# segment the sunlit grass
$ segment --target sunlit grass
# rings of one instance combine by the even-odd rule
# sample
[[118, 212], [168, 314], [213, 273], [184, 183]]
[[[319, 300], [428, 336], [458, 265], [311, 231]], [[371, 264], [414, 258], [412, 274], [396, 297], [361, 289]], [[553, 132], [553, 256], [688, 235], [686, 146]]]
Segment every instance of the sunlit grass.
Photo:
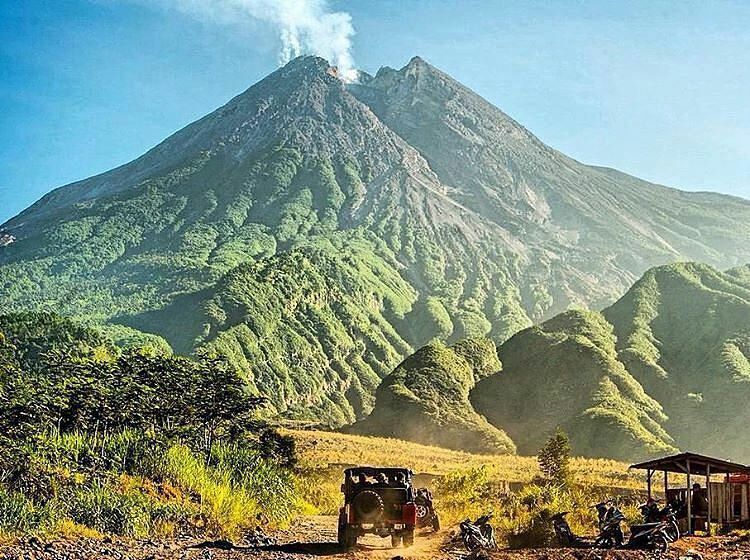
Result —
[[[528, 483], [540, 475], [536, 458], [511, 455], [479, 455], [433, 447], [394, 439], [350, 435], [333, 432], [298, 430], [284, 430], [296, 440], [301, 464], [308, 469], [326, 470], [331, 467], [339, 467], [355, 465], [405, 466], [417, 473], [441, 475], [458, 470], [483, 466], [486, 470], [488, 480], [495, 482]], [[636, 471], [629, 471], [626, 463], [606, 459], [573, 458], [571, 462], [573, 483], [622, 490], [639, 490], [645, 487], [644, 475]]]
[[495, 512], [494, 524], [500, 540], [506, 544], [524, 546], [534, 543], [543, 544], [551, 538], [549, 522], [543, 522], [544, 516], [562, 511], [570, 511], [569, 521], [574, 531], [580, 534], [595, 532], [596, 514], [591, 506], [596, 502], [616, 496], [628, 518], [638, 515], [634, 505], [641, 499], [645, 481], [638, 472], [629, 472], [627, 464], [607, 459], [575, 458], [571, 460], [572, 481], [570, 489], [551, 488], [540, 483], [540, 473], [536, 458], [505, 455], [477, 455], [385, 438], [358, 436], [322, 431], [286, 430], [295, 439], [302, 467], [300, 475], [304, 483], [301, 488], [303, 497], [323, 514], [335, 514], [341, 502], [340, 485], [343, 467], [355, 465], [396, 466], [409, 467], [431, 485], [436, 497], [436, 504], [444, 525], [449, 526], [467, 518], [475, 518], [491, 510]]

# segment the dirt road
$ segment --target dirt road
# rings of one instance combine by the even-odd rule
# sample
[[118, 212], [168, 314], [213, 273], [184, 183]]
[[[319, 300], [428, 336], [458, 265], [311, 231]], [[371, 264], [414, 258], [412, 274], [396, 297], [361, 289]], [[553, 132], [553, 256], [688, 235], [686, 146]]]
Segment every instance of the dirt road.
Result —
[[[461, 560], [467, 557], [465, 551], [447, 546], [449, 530], [436, 535], [429, 532], [419, 535], [414, 546], [407, 548], [391, 549], [390, 540], [371, 536], [363, 538], [359, 546], [351, 552], [342, 552], [336, 542], [336, 518], [329, 516], [302, 517], [291, 529], [274, 533], [272, 544], [257, 545], [239, 543], [231, 547], [225, 542], [208, 543], [187, 538], [164, 541], [136, 541], [123, 539], [56, 541], [46, 543], [33, 539], [11, 546], [0, 546], [0, 560], [168, 560], [324, 560], [390, 560], [400, 556], [403, 560]], [[708, 539], [683, 539], [661, 560], [750, 560], [750, 539], [746, 537], [720, 537]], [[647, 560], [650, 556], [640, 552], [555, 549], [498, 551], [489, 555], [490, 560]]]
[[405, 559], [416, 558], [436, 558], [441, 556], [440, 546], [443, 535], [421, 534], [415, 545], [406, 549], [392, 549], [389, 540], [369, 535], [361, 539], [357, 548], [350, 552], [343, 552], [337, 544], [335, 516], [313, 516], [302, 518], [289, 529], [272, 534], [274, 543], [261, 545], [237, 543], [230, 548], [226, 542], [219, 541], [209, 543], [187, 538], [165, 541], [142, 541], [123, 539], [59, 541], [43, 542], [33, 539], [11, 546], [0, 547], [0, 560], [88, 560], [92, 559], [141, 560], [309, 560], [326, 557], [336, 560], [389, 560], [400, 555]]

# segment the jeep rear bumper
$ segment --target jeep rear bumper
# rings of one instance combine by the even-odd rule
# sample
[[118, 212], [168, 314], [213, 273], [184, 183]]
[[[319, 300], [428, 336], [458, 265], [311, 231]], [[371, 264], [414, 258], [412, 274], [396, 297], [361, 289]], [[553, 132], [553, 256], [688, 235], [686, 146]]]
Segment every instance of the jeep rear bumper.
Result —
[[367, 523], [349, 524], [348, 526], [351, 530], [356, 532], [361, 535], [368, 534], [374, 534], [383, 537], [406, 531], [412, 531], [415, 527], [412, 525], [408, 525], [401, 522], [380, 522], [376, 523]]

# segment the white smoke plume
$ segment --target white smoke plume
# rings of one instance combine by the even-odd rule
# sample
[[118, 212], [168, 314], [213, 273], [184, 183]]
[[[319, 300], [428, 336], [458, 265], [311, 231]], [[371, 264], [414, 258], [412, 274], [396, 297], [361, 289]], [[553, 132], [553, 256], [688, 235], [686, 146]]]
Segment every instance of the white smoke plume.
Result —
[[241, 24], [249, 19], [265, 22], [277, 27], [282, 46], [279, 55], [279, 63], [284, 64], [296, 56], [310, 54], [321, 56], [338, 68], [339, 76], [345, 81], [356, 81], [357, 75], [352, 54], [352, 38], [355, 33], [350, 14], [330, 10], [327, 0], [161, 0], [162, 4], [170, 6], [199, 19], [214, 21], [227, 24]]

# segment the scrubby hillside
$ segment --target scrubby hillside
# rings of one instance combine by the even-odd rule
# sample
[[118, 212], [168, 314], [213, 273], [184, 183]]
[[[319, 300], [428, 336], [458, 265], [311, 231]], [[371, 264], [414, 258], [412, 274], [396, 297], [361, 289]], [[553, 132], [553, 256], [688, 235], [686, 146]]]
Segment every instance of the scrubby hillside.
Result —
[[144, 330], [169, 329], [178, 352], [199, 347], [225, 355], [245, 372], [252, 390], [268, 396], [276, 411], [292, 418], [314, 418], [337, 425], [350, 423], [370, 411], [374, 401], [373, 395], [382, 377], [388, 374], [411, 349], [392, 324], [405, 320], [417, 295], [397, 272], [395, 259], [380, 257], [374, 252], [372, 243], [356, 236], [343, 236], [327, 242], [294, 249], [255, 263], [237, 266], [213, 287], [196, 294], [179, 298], [164, 310], [122, 319], [132, 326]]
[[437, 341], [420, 349], [401, 363], [382, 383], [377, 389], [375, 407], [368, 417], [347, 429], [353, 433], [390, 437], [453, 449], [479, 453], [515, 453], [515, 445], [503, 431], [489, 424], [485, 418], [475, 412], [468, 400], [469, 393], [480, 379], [500, 369], [494, 344], [489, 339], [466, 339], [449, 348]]
[[621, 361], [652, 397], [660, 402], [668, 418], [664, 426], [674, 438], [678, 447], [724, 456], [729, 453], [738, 460], [750, 462], [750, 434], [747, 429], [750, 416], [747, 405], [750, 400], [750, 283], [747, 266], [722, 273], [709, 266], [692, 263], [682, 263], [651, 270], [618, 302], [604, 311], [604, 315], [613, 325], [618, 338], [617, 348]]

